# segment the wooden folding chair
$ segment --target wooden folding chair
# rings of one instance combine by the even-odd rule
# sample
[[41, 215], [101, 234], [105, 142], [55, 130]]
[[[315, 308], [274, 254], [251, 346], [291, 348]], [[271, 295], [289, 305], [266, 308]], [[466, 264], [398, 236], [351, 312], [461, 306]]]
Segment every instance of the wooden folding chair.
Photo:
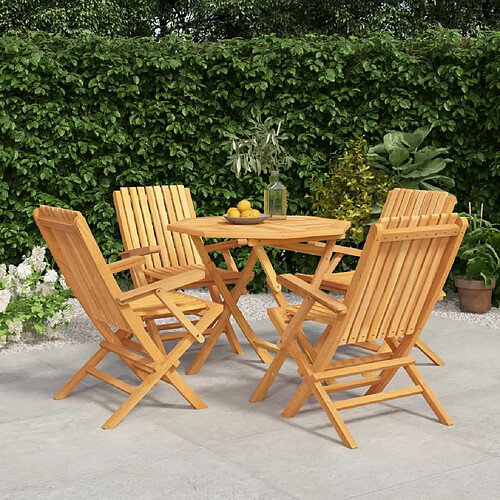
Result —
[[[439, 213], [452, 213], [457, 201], [455, 197], [443, 191], [428, 191], [397, 188], [389, 192], [381, 214], [381, 218], [420, 215], [429, 215]], [[322, 281], [321, 288], [330, 291], [345, 294], [350, 286], [355, 271], [333, 273], [345, 255], [360, 257], [363, 252], [358, 249], [337, 245], [335, 249], [335, 255], [331, 262], [330, 266]], [[431, 361], [438, 365], [444, 365], [444, 361], [427, 345], [420, 338], [416, 343], [415, 347], [419, 348]], [[380, 346], [375, 342], [365, 342], [359, 346], [373, 351], [384, 352], [389, 351], [386, 345]], [[312, 279], [312, 275], [297, 273], [297, 276], [310, 283]], [[443, 293], [441, 298], [445, 297]]]
[[[280, 334], [279, 351], [252, 396], [250, 401], [258, 401], [264, 398], [288, 354], [293, 357], [304, 380], [282, 414], [287, 417], [293, 417], [310, 395], [316, 397], [345, 445], [354, 449], [357, 445], [339, 414], [340, 410], [417, 394], [422, 394], [442, 424], [452, 425], [452, 421], [415, 366], [415, 359], [409, 354], [426, 323], [440, 294], [466, 229], [467, 221], [454, 213], [393, 218], [383, 218], [371, 227], [363, 252], [343, 302], [335, 299], [321, 290], [319, 279], [310, 284], [295, 275], [283, 275], [278, 278], [280, 283], [305, 298], [301, 306], [289, 306], [269, 309], [269, 315]], [[385, 339], [391, 351], [339, 361], [331, 361], [339, 345], [360, 343]], [[327, 325], [315, 348], [315, 358], [310, 362], [297, 341], [298, 333], [304, 321], [316, 321]], [[383, 391], [401, 366], [406, 371], [414, 385], [406, 388]], [[366, 395], [333, 402], [328, 394], [369, 386]], [[350, 377], [368, 374], [357, 379]]]
[[[169, 223], [196, 217], [194, 207], [189, 189], [181, 185], [169, 186], [123, 187], [113, 193], [113, 198], [125, 251], [120, 254], [125, 257], [145, 255], [145, 263], [142, 271], [150, 282], [171, 277], [189, 270], [199, 270], [205, 272], [200, 279], [183, 287], [185, 288], [208, 287], [213, 302], [222, 303], [218, 289], [208, 273], [197, 250], [189, 236], [170, 232], [167, 227]], [[221, 269], [220, 274], [226, 284], [235, 284], [242, 277], [230, 253], [230, 249], [247, 245], [244, 239], [217, 243], [206, 247], [209, 252], [221, 251], [227, 265], [227, 269]], [[224, 330], [231, 348], [235, 354], [242, 354], [242, 349], [229, 319]], [[201, 366], [201, 358], [196, 357], [186, 374], [197, 373]], [[138, 283], [136, 272], [132, 270], [132, 278], [136, 287]]]
[[[34, 218], [67, 283], [87, 314], [104, 338], [99, 349], [61, 389], [53, 398], [61, 399], [69, 395], [87, 375], [91, 375], [129, 394], [128, 398], [103, 425], [104, 429], [114, 428], [160, 380], [171, 384], [196, 409], [206, 408], [205, 404], [186, 383], [175, 369], [181, 356], [195, 341], [204, 342], [203, 332], [217, 320], [223, 309], [221, 305], [176, 292], [171, 291], [203, 277], [203, 271], [193, 270], [148, 285], [140, 269], [145, 259], [141, 256], [130, 257], [108, 265], [105, 261], [85, 220], [79, 212], [43, 206], [34, 211]], [[140, 380], [138, 387], [131, 385], [97, 368], [97, 366], [110, 352], [116, 354]], [[165, 351], [158, 330], [154, 328], [154, 318], [177, 318], [177, 326], [185, 329], [177, 334], [178, 342], [169, 352]], [[122, 292], [113, 277], [113, 273], [133, 269], [140, 286], [132, 291]], [[195, 324], [188, 316], [196, 316], [200, 319]], [[149, 334], [145, 327], [146, 321], [149, 325]]]

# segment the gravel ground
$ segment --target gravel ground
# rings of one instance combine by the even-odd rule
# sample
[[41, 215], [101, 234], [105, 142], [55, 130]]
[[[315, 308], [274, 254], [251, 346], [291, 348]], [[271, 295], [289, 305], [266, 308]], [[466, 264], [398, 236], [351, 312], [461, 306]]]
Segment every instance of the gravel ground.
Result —
[[[10, 354], [35, 350], [49, 349], [69, 345], [73, 345], [85, 343], [93, 343], [102, 338], [82, 309], [78, 306], [77, 314], [67, 327], [59, 330], [55, 338], [49, 339], [43, 336], [35, 338], [28, 337], [17, 342], [10, 341], [0, 349], [0, 354]], [[458, 306], [458, 297], [452, 294], [443, 301], [437, 303], [433, 314], [438, 316], [445, 317], [455, 320], [479, 324], [500, 330], [500, 308], [493, 308], [488, 313], [482, 314], [463, 313]], [[243, 295], [239, 301], [239, 306], [246, 318], [250, 321], [255, 321], [267, 319], [267, 309], [276, 305], [271, 294], [266, 293]], [[284, 293], [288, 303], [293, 304], [300, 303], [300, 297], [290, 293]], [[209, 299], [209, 293], [203, 290], [191, 290], [190, 293], [199, 297]]]

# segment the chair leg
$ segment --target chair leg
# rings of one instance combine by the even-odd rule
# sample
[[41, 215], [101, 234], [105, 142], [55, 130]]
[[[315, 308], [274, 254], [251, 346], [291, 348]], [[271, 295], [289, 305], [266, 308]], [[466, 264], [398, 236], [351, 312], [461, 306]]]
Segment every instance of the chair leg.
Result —
[[109, 351], [103, 348], [100, 348], [77, 372], [54, 396], [54, 400], [59, 400], [64, 398], [68, 396], [83, 380], [88, 374], [87, 369], [95, 367], [105, 358]]
[[146, 322], [147, 330], [153, 340], [162, 353], [166, 353], [163, 343], [161, 339], [159, 331], [155, 321], [153, 320], [149, 320], [147, 321]]
[[169, 381], [188, 402], [196, 409], [203, 409], [207, 408], [207, 405], [184, 380], [176, 370], [172, 369], [163, 376]]
[[266, 396], [271, 386], [289, 354], [287, 349], [281, 345], [284, 333], [287, 327], [287, 325], [280, 316], [275, 309], [272, 308], [268, 310], [268, 314], [280, 337], [280, 341], [278, 343], [279, 349], [267, 370], [264, 376], [259, 383], [253, 393], [249, 401], [252, 402], [257, 402], [263, 400]]
[[429, 405], [441, 423], [449, 426], [453, 425], [453, 421], [436, 396], [432, 391], [418, 369], [413, 365], [409, 365], [404, 367], [409, 376], [414, 383], [422, 387], [423, 391], [422, 395]]
[[[229, 317], [225, 328], [225, 332], [227, 339], [232, 351], [236, 354], [240, 355], [243, 354], [242, 348], [240, 343], [232, 326]], [[223, 303], [220, 295], [215, 286], [209, 286], [209, 292], [211, 297], [214, 302], [219, 303]]]
[[314, 393], [333, 426], [341, 439], [343, 444], [347, 447], [351, 449], [357, 448], [357, 444], [341, 417], [339, 412], [335, 407], [328, 394], [319, 381], [313, 384], [314, 389]]
[[137, 388], [122, 404], [104, 424], [102, 428], [107, 430], [114, 428], [120, 423], [151, 389], [162, 377], [165, 374], [156, 372], [148, 376], [144, 380]]
[[415, 347], [416, 347], [435, 364], [439, 366], [441, 366], [445, 365], [445, 362], [424, 342], [420, 339], [418, 339], [415, 343]]
[[189, 375], [197, 374], [198, 373], [208, 357], [216, 343], [222, 332], [216, 333], [211, 333], [203, 344], [201, 349], [185, 373]]
[[257, 402], [263, 400], [266, 396], [269, 390], [284, 362], [288, 356], [288, 352], [286, 348], [281, 348], [277, 353], [271, 363], [266, 372], [264, 376], [261, 380], [250, 398], [250, 402]]
[[311, 391], [306, 382], [303, 381], [296, 392], [287, 405], [283, 411], [282, 416], [289, 418], [294, 417], [309, 397], [312, 396]]

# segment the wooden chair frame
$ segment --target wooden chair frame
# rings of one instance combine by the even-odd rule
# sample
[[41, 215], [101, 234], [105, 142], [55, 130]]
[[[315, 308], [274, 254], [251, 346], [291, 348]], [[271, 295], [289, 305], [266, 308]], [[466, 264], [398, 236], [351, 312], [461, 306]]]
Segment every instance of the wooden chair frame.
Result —
[[[455, 197], [443, 191], [428, 191], [396, 188], [390, 191], [382, 210], [380, 218], [427, 215], [438, 213], [452, 213], [457, 201]], [[346, 294], [355, 271], [334, 273], [344, 256], [348, 255], [360, 258], [363, 250], [340, 245], [336, 245], [334, 251], [335, 252], [321, 285], [322, 289], [337, 293]], [[415, 346], [422, 352], [435, 364], [441, 366], [445, 364], [441, 357], [437, 354], [421, 339], [417, 339]], [[380, 345], [376, 342], [363, 342], [358, 346], [369, 350], [381, 353], [390, 351], [389, 345], [385, 344]], [[297, 276], [310, 283], [312, 275], [297, 273]], [[313, 253], [316, 249], [304, 247], [300, 249], [306, 253]], [[441, 298], [445, 296], [443, 291]]]
[[[190, 190], [182, 185], [168, 186], [123, 187], [113, 193], [113, 197], [124, 248], [120, 255], [124, 257], [137, 256], [145, 256], [144, 267], [138, 272], [132, 271], [132, 278], [135, 286], [142, 286], [141, 276], [145, 275], [148, 282], [165, 279], [190, 270], [197, 270], [205, 272], [199, 279], [184, 286], [184, 288], [206, 287], [209, 291], [212, 301], [222, 304], [223, 300], [211, 275], [206, 270], [198, 250], [187, 234], [171, 233], [167, 226], [172, 223], [196, 216]], [[220, 251], [227, 265], [227, 270], [221, 270], [221, 277], [225, 284], [237, 284], [242, 277], [229, 250], [247, 245], [245, 238], [208, 245], [204, 248], [210, 253]], [[234, 353], [242, 355], [242, 349], [228, 316], [223, 330]], [[198, 356], [186, 371], [186, 375], [198, 372], [203, 362]], [[161, 336], [163, 341], [176, 339], [177, 335], [165, 334]], [[206, 349], [199, 354], [205, 358]], [[159, 329], [163, 330], [168, 327], [163, 325]], [[246, 293], [245, 287], [240, 293]], [[212, 347], [215, 342], [209, 342]]]
[[[295, 275], [278, 276], [279, 283], [305, 297], [301, 305], [273, 308], [267, 312], [280, 335], [279, 351], [250, 399], [253, 403], [264, 399], [288, 354], [295, 360], [303, 381], [283, 412], [284, 417], [293, 417], [310, 396], [316, 397], [344, 444], [352, 449], [358, 446], [339, 414], [340, 410], [418, 394], [423, 396], [441, 423], [452, 426], [452, 421], [415, 365], [415, 359], [409, 355], [429, 317], [442, 289], [467, 227], [467, 220], [454, 214], [430, 215], [384, 219], [371, 227], [363, 253], [344, 301], [340, 301], [321, 291], [321, 275], [315, 275], [310, 284]], [[377, 339], [385, 340], [390, 351], [341, 361], [331, 361], [340, 345], [373, 341]], [[297, 341], [298, 334], [304, 321], [317, 321], [327, 326], [315, 346], [315, 358], [311, 362]], [[404, 369], [414, 385], [406, 388], [384, 391], [400, 367]], [[333, 402], [329, 394], [368, 386], [366, 395]], [[334, 246], [321, 259], [320, 266], [327, 268], [331, 263]], [[341, 380], [357, 375], [362, 375], [358, 379]]]
[[[104, 430], [116, 427], [149, 391], [154, 386], [161, 380], [170, 384], [196, 409], [206, 408], [205, 404], [185, 382], [175, 369], [179, 365], [182, 354], [195, 342], [203, 343], [205, 332], [223, 312], [222, 305], [171, 291], [203, 278], [204, 272], [199, 270], [189, 271], [171, 278], [147, 284], [141, 270], [145, 260], [143, 256], [133, 256], [108, 265], [102, 255], [83, 216], [78, 212], [43, 206], [34, 211], [34, 218], [67, 283], [95, 326], [104, 338], [98, 350], [57, 393], [53, 398], [62, 399], [69, 395], [88, 374], [130, 395], [103, 425]], [[138, 386], [134, 386], [101, 370], [96, 367], [110, 353], [115, 353], [141, 382]], [[184, 329], [176, 334], [179, 341], [169, 352], [165, 350], [155, 323], [155, 318], [175, 318]], [[133, 270], [143, 284], [132, 291], [121, 292], [112, 274], [126, 269]], [[199, 316], [199, 321], [192, 322], [187, 315]]]

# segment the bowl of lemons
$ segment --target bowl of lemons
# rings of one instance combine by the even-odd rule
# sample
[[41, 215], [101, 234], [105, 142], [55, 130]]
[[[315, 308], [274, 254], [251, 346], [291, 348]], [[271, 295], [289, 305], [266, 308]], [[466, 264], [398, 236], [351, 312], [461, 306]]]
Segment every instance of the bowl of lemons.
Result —
[[269, 215], [261, 214], [258, 209], [253, 209], [250, 202], [247, 200], [241, 200], [237, 205], [237, 207], [232, 207], [228, 210], [226, 215], [224, 217], [231, 223], [236, 224], [247, 225], [256, 224], [260, 223], [269, 218]]

